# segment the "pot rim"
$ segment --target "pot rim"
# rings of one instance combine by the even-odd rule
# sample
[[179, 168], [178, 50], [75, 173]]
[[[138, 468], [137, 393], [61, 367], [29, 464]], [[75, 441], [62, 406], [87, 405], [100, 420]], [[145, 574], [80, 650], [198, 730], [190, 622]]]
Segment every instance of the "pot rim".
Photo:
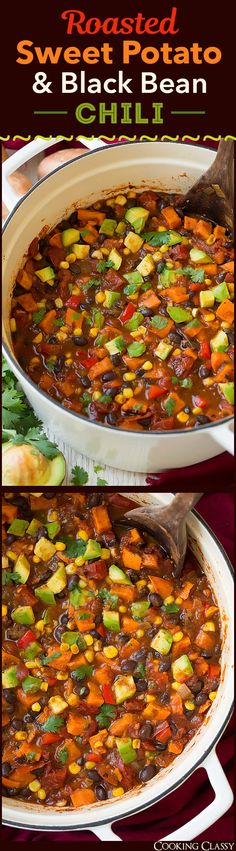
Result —
[[[12, 365], [14, 370], [16, 370], [34, 390], [38, 396], [50, 401], [52, 405], [69, 416], [92, 426], [99, 427], [106, 432], [111, 432], [114, 436], [118, 433], [124, 433], [127, 437], [127, 429], [121, 428], [115, 428], [106, 424], [94, 421], [83, 415], [63, 407], [57, 400], [51, 397], [29, 378], [20, 365], [14, 358], [10, 349], [7, 343], [3, 340], [2, 345], [3, 354]], [[51, 172], [36, 182], [18, 202], [7, 218], [2, 229], [2, 235], [6, 232], [8, 225], [15, 213], [29, 196], [38, 189], [39, 186], [52, 177], [56, 173], [65, 168], [68, 168], [81, 159], [81, 154], [70, 161], [63, 163]], [[129, 142], [118, 142], [90, 151], [86, 151], [82, 154], [83, 158], [96, 154], [104, 154], [110, 149], [137, 145], [150, 144], [150, 140], [136, 140]], [[138, 433], [142, 438], [166, 435], [175, 435], [196, 433], [196, 426], [188, 429], [171, 429], [167, 431], [162, 430], [158, 431], [153, 430], [149, 431], [144, 430]], [[230, 415], [219, 420], [197, 426], [197, 432], [202, 431], [226, 424], [234, 419], [234, 415]], [[214, 150], [208, 146], [203, 146], [196, 143], [190, 145], [182, 142], [168, 142], [167, 145], [177, 145], [191, 150], [192, 147], [203, 151], [207, 150], [212, 152]], [[132, 435], [137, 436], [137, 431], [129, 428], [128, 433]], [[161, 141], [152, 141], [151, 144], [163, 145]]]
[[[221, 737], [229, 721], [233, 711], [234, 705], [233, 697], [228, 711], [214, 737], [204, 751], [184, 774], [171, 785], [157, 795], [151, 796], [149, 800], [133, 807], [127, 811], [116, 814], [111, 811], [108, 817], [102, 818], [102, 811], [100, 814], [100, 818], [95, 816], [93, 821], [85, 823], [80, 826], [69, 823], [69, 818], [72, 813], [76, 814], [78, 812], [77, 818], [79, 819], [79, 811], [66, 809], [64, 810], [65, 816], [68, 815], [68, 825], [56, 827], [47, 825], [46, 827], [40, 825], [36, 826], [22, 822], [12, 821], [6, 817], [2, 819], [3, 825], [23, 829], [28, 829], [40, 831], [51, 832], [59, 831], [60, 832], [84, 830], [89, 830], [96, 826], [109, 824], [134, 815], [156, 804], [165, 797], [173, 792], [187, 780], [193, 773], [196, 769], [201, 767], [203, 763], [209, 755], [215, 748]], [[232, 578], [234, 577], [234, 572], [232, 563], [226, 551], [214, 532], [198, 512], [194, 509], [189, 513], [194, 515], [213, 540], [219, 551]], [[52, 818], [57, 813], [59, 818], [63, 811], [56, 811], [53, 807]], [[3, 807], [9, 804], [9, 799], [3, 796]], [[135, 800], [137, 796], [135, 789], [130, 801]], [[194, 737], [193, 739], [193, 749], [194, 747]], [[153, 495], [158, 496], [158, 493]], [[48, 813], [50, 816], [50, 809]]]

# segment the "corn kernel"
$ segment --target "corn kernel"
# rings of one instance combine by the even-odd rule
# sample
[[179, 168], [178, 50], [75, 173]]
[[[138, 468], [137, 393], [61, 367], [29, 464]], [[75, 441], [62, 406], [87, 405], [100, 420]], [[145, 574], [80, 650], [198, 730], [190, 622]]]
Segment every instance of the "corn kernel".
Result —
[[106, 747], [110, 748], [114, 748], [113, 747], [115, 743], [115, 737], [111, 735], [107, 737], [106, 742]]
[[60, 552], [60, 551], [64, 551], [66, 548], [66, 544], [62, 542], [58, 541], [60, 542], [56, 542], [55, 545], [56, 550]]
[[6, 554], [8, 558], [12, 561], [16, 561], [18, 557], [18, 556], [14, 551], [8, 550], [7, 550]]
[[80, 651], [78, 646], [75, 642], [70, 648], [73, 655], [77, 655]]
[[153, 367], [153, 363], [152, 365], [151, 361], [145, 361], [142, 367], [145, 371], [148, 371], [152, 369]]
[[176, 348], [173, 352], [174, 355], [179, 355], [181, 353], [181, 349], [180, 348]]
[[23, 741], [27, 739], [27, 733], [23, 731], [17, 731], [19, 732], [15, 733], [15, 737], [16, 741]]
[[40, 562], [40, 558], [34, 555], [32, 560], [33, 560], [34, 563], [37, 564]]
[[204, 632], [215, 632], [215, 625], [213, 621], [209, 621], [205, 623], [202, 628]]
[[166, 231], [166, 227], [160, 225], [158, 228], [158, 232], [164, 232]]
[[38, 251], [34, 258], [36, 260], [41, 260], [42, 258], [42, 254], [39, 252]]
[[91, 255], [92, 257], [100, 260], [101, 258], [102, 260], [102, 250], [98, 249], [99, 250], [94, 250]]
[[66, 358], [65, 361], [65, 366], [69, 366], [73, 363], [73, 359], [71, 358]]
[[165, 604], [163, 605], [167, 605], [170, 604], [174, 602], [174, 596], [170, 595], [166, 597], [163, 602]]
[[140, 747], [140, 739], [136, 738], [134, 740], [133, 738], [132, 744], [134, 749], [139, 749]]
[[215, 320], [215, 314], [212, 312], [205, 312], [204, 315], [204, 319], [207, 323]]
[[88, 647], [93, 645], [93, 640], [94, 642], [92, 635], [88, 634], [86, 634], [83, 636], [87, 646], [88, 646]]
[[136, 584], [137, 591], [138, 590], [140, 590], [145, 587], [147, 583], [146, 580], [139, 580]]
[[68, 767], [69, 772], [73, 775], [77, 775], [81, 770], [81, 768], [76, 762], [72, 762]]
[[195, 406], [192, 410], [192, 412], [194, 415], [198, 415], [201, 414], [201, 408]]
[[39, 702], [35, 702], [34, 704], [33, 702], [31, 709], [35, 712], [39, 712], [41, 709], [41, 704]]
[[55, 301], [55, 305], [58, 309], [63, 307], [63, 302], [61, 298], [56, 298]]
[[84, 652], [86, 653], [84, 654], [88, 662], [91, 663], [94, 659], [94, 652], [93, 650], [89, 650]]
[[124, 388], [123, 392], [123, 396], [126, 398], [132, 398], [134, 394], [133, 395], [133, 390], [130, 388]]
[[6, 604], [2, 604], [2, 617], [5, 617], [7, 614], [8, 609]]
[[98, 327], [97, 329], [94, 325], [94, 327], [90, 328], [89, 335], [93, 337], [94, 339], [97, 336], [98, 332]]
[[46, 791], [42, 788], [40, 788], [38, 792], [38, 796], [39, 800], [45, 800], [46, 798]]
[[13, 334], [16, 330], [16, 322], [15, 318], [11, 318], [10, 321], [10, 329]]
[[94, 642], [94, 650], [95, 652], [99, 652], [102, 648], [102, 642], [99, 640], [98, 640]]
[[109, 646], [104, 647], [103, 652], [106, 658], [114, 658], [118, 655], [118, 651], [116, 647], [112, 645], [107, 645]]
[[62, 642], [60, 646], [61, 652], [63, 653], [67, 651], [68, 651], [68, 645], [64, 642]]
[[182, 411], [177, 414], [177, 418], [179, 422], [184, 423], [189, 419], [189, 415], [185, 413], [183, 412], [185, 411]]
[[203, 385], [207, 387], [212, 386], [214, 383], [214, 379], [212, 378], [205, 378], [207, 379], [203, 379]]
[[60, 681], [65, 681], [67, 680], [69, 675], [66, 673], [64, 673], [60, 671], [56, 674], [56, 678]]
[[[152, 256], [153, 256], [153, 260], [156, 262], [160, 261], [162, 258], [161, 252], [159, 251], [155, 251], [157, 252], [154, 252]], [[161, 286], [162, 288], [162, 285]]]
[[81, 529], [79, 529], [77, 533], [77, 537], [81, 539], [86, 542], [88, 541], [88, 534], [85, 530]]
[[95, 766], [95, 762], [90, 760], [85, 763], [85, 768], [89, 770], [94, 768]]
[[45, 692], [47, 691], [49, 686], [48, 682], [43, 682], [40, 687], [40, 691], [41, 690]]
[[42, 333], [41, 332], [37, 334], [35, 338], [33, 338], [33, 343], [40, 343], [42, 341], [43, 337]]
[[123, 254], [127, 256], [130, 254], [130, 249], [126, 247], [125, 247], [123, 251]]
[[77, 573], [77, 568], [75, 564], [73, 563], [66, 565], [65, 569], [67, 574], [68, 575], [72, 575]]
[[161, 624], [163, 620], [161, 616], [157, 616], [155, 619], [155, 621], [154, 621], [156, 625], [160, 625]]
[[168, 245], [162, 245], [160, 248], [160, 253], [163, 254], [167, 252], [169, 247]]
[[99, 391], [94, 391], [93, 395], [93, 399], [94, 401], [98, 401], [99, 399], [102, 395], [103, 394]]
[[177, 596], [179, 597], [176, 597], [175, 602], [177, 605], [181, 605], [183, 601], [182, 597], [181, 596]]
[[125, 374], [124, 372], [124, 377], [125, 381], [133, 381], [136, 377], [136, 373], [132, 372], [126, 372]]
[[143, 629], [139, 629], [138, 631], [137, 629], [137, 638], [142, 638], [144, 635], [144, 631]]
[[127, 192], [127, 197], [130, 198], [136, 198], [137, 193], [133, 190], [129, 190], [128, 194]]
[[59, 268], [64, 269], [69, 269], [69, 265], [68, 261], [61, 261], [59, 264]]
[[74, 263], [76, 260], [76, 254], [72, 252], [66, 256], [66, 260], [70, 265], [70, 263]]
[[108, 256], [110, 252], [109, 249], [106, 248], [102, 248], [101, 250], [103, 255], [106, 256]]
[[95, 296], [95, 300], [98, 304], [102, 304], [103, 303], [105, 299], [105, 295], [103, 291], [99, 291]]
[[195, 709], [195, 705], [193, 701], [187, 700], [189, 701], [185, 701], [184, 705], [186, 709], [191, 711]]
[[121, 605], [117, 608], [119, 608], [119, 612], [124, 613], [127, 611], [127, 607], [123, 605]]
[[109, 560], [110, 558], [110, 549], [106, 548], [102, 548], [101, 551], [101, 558], [104, 560]]
[[207, 608], [205, 613], [206, 615], [206, 617], [210, 617], [218, 611], [218, 608], [215, 606], [211, 606]]
[[35, 660], [28, 660], [28, 661], [24, 663], [28, 669], [30, 669], [35, 667]]
[[75, 706], [79, 705], [80, 700], [78, 695], [72, 693], [72, 694], [68, 696], [67, 701], [70, 707], [71, 706]]
[[82, 579], [81, 580], [80, 578], [79, 583], [80, 588], [86, 588], [87, 583], [86, 580]]
[[147, 695], [146, 698], [146, 703], [149, 703], [147, 704], [154, 702], [155, 700], [155, 699], [154, 695]]
[[178, 642], [183, 638], [183, 633], [181, 630], [177, 632], [173, 635], [173, 642], [177, 643]]
[[78, 556], [75, 560], [75, 564], [80, 567], [84, 565], [85, 561], [84, 557], [82, 556]]
[[38, 792], [41, 786], [40, 782], [37, 780], [33, 780], [28, 786], [29, 790], [33, 792]]
[[118, 797], [123, 795], [124, 793], [124, 789], [121, 785], [120, 787], [115, 787], [117, 788], [113, 789], [112, 794], [113, 797]]
[[126, 205], [126, 202], [127, 200], [125, 196], [121, 194], [122, 195], [118, 195], [115, 200], [116, 204], [120, 204], [118, 205], [122, 206]]
[[214, 700], [217, 694], [217, 692], [215, 691], [213, 691], [209, 693], [209, 698], [212, 702]]
[[73, 335], [77, 337], [78, 336], [82, 336], [82, 329], [79, 327], [75, 327], [73, 331]]
[[125, 396], [124, 398], [123, 394], [117, 394], [115, 397], [115, 401], [119, 404], [123, 404]]

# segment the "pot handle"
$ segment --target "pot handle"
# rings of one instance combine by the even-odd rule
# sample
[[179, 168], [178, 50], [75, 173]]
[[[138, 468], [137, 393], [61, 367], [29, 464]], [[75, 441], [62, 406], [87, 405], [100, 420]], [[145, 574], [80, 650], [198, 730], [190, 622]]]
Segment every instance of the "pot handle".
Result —
[[[191, 841], [197, 836], [205, 831], [219, 819], [229, 808], [233, 801], [233, 793], [224, 772], [214, 748], [203, 762], [200, 767], [206, 770], [211, 785], [215, 793], [214, 800], [203, 811], [181, 827], [166, 836], [162, 837], [158, 841], [168, 840]], [[102, 841], [123, 841], [113, 831], [111, 823], [93, 827], [92, 832]]]
[[211, 435], [213, 439], [218, 445], [222, 447], [222, 449], [228, 452], [232, 455], [234, 455], [234, 423], [232, 419], [226, 423], [218, 425], [215, 429], [213, 427]]
[[[61, 138], [59, 137], [48, 140], [39, 138], [32, 141], [6, 159], [2, 165], [2, 199], [10, 214], [21, 198], [21, 196], [17, 195], [12, 188], [8, 180], [8, 177], [25, 163], [32, 158], [46, 149], [59, 143]], [[106, 143], [96, 138], [90, 139], [82, 136], [77, 138], [78, 142], [79, 140], [90, 150], [95, 150], [106, 145]]]

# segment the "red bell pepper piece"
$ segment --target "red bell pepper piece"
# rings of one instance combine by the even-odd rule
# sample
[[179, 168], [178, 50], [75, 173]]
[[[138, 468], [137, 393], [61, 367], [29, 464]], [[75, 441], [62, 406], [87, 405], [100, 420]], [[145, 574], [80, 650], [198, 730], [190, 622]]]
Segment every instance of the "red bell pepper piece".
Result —
[[100, 624], [96, 629], [97, 633], [98, 631], [99, 633], [102, 637], [105, 637], [106, 633], [106, 632], [105, 628], [103, 624]]
[[105, 702], [106, 703], [114, 705], [116, 705], [116, 701], [115, 701], [113, 693], [111, 688], [109, 684], [104, 684], [102, 688], [102, 692]]
[[73, 295], [66, 301], [65, 306], [74, 309], [76, 309], [80, 303], [81, 299], [81, 294], [77, 295]]
[[200, 292], [202, 289], [202, 283], [191, 283], [189, 286], [189, 290], [193, 292]]
[[104, 757], [103, 757], [97, 753], [90, 753], [86, 754], [86, 759], [87, 761], [91, 761], [99, 763], [102, 762]]
[[171, 734], [171, 729], [167, 721], [164, 721], [157, 726], [154, 736], [154, 739], [161, 740], [159, 741], [166, 742], [170, 737], [171, 739], [172, 732]]
[[199, 357], [204, 360], [209, 360], [211, 357], [211, 352], [210, 345], [208, 341], [209, 340], [204, 340], [200, 342]]
[[50, 744], [62, 740], [63, 736], [57, 734], [53, 732], [45, 732], [41, 737], [41, 744], [44, 745]]
[[20, 649], [25, 649], [31, 642], [35, 640], [36, 636], [35, 635], [31, 630], [27, 630], [21, 638], [17, 641], [17, 645], [19, 648]]
[[193, 396], [192, 399], [194, 406], [199, 408], [203, 409], [208, 406], [206, 405], [208, 404], [206, 400], [201, 397], [197, 395], [198, 396]]
[[150, 386], [148, 390], [148, 398], [151, 400], [159, 397], [166, 394], [166, 388], [160, 386], [154, 385], [152, 386]]
[[88, 369], [89, 369], [98, 362], [98, 358], [95, 356], [88, 356], [87, 358], [79, 356], [81, 355], [80, 351], [77, 351], [76, 354], [77, 355], [80, 357], [80, 361], [81, 365]]
[[47, 683], [51, 686], [55, 685], [57, 681], [56, 677], [48, 677], [47, 679]]
[[135, 308], [133, 304], [131, 303], [129, 303], [125, 308], [123, 312], [120, 314], [119, 319], [122, 324], [123, 324], [130, 320], [135, 312]]

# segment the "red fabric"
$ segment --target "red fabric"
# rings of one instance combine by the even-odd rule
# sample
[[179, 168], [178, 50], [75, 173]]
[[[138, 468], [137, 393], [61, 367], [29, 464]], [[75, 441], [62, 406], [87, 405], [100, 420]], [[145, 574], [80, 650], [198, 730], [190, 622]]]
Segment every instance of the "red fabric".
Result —
[[168, 470], [158, 473], [151, 474], [147, 477], [146, 481], [149, 486], [172, 491], [188, 491], [193, 488], [197, 492], [203, 492], [208, 491], [209, 487], [212, 489], [217, 489], [220, 482], [222, 488], [227, 488], [232, 486], [234, 481], [234, 459], [229, 453], [225, 452], [223, 454], [204, 462], [187, 467], [173, 470]]
[[[168, 835], [205, 808], [213, 799], [213, 793], [203, 770], [198, 770], [175, 792], [165, 798], [159, 803], [136, 815], [118, 822], [115, 827], [115, 831], [125, 842], [152, 842]], [[224, 547], [229, 557], [233, 560], [233, 533], [234, 511], [233, 490], [225, 493], [214, 493], [203, 496], [197, 508], [199, 512], [215, 533]], [[196, 837], [200, 841], [205, 840], [230, 841], [234, 840], [233, 806], [227, 813], [203, 834]], [[233, 788], [233, 720], [231, 720], [217, 748], [217, 752], [230, 784]], [[36, 842], [45, 841], [46, 837], [44, 833], [35, 831], [20, 831], [9, 828], [3, 828], [3, 839], [7, 841]], [[77, 842], [99, 842], [89, 831], [78, 832], [68, 832], [62, 834], [58, 832], [50, 834], [50, 841]]]

